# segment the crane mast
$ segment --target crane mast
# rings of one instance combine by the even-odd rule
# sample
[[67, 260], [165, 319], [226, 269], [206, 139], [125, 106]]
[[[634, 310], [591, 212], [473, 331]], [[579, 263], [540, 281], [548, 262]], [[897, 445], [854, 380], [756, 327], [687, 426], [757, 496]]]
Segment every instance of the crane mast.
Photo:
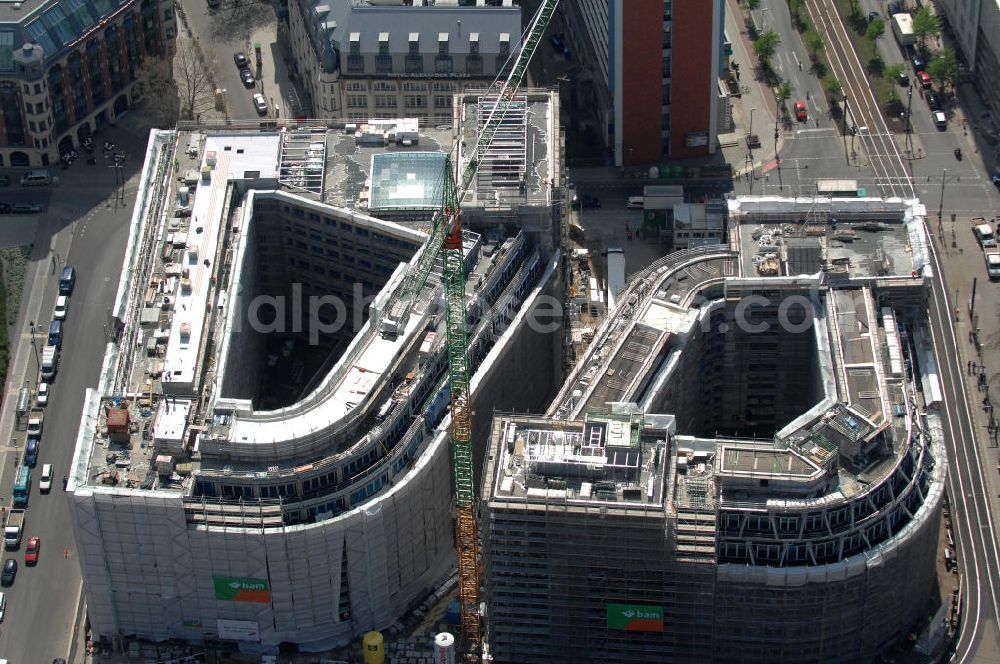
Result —
[[[450, 413], [451, 456], [456, 510], [455, 535], [463, 651], [478, 652], [481, 635], [479, 599], [480, 595], [478, 534], [475, 510], [471, 401], [469, 379], [464, 260], [461, 217], [461, 204], [470, 189], [480, 164], [505, 116], [509, 104], [518, 90], [530, 60], [558, 4], [558, 0], [543, 0], [531, 24], [507, 76], [496, 79], [484, 98], [496, 99], [464, 168], [457, 179], [450, 158], [446, 159], [442, 205], [435, 215], [431, 236], [418, 263], [410, 288], [421, 287], [439, 250], [442, 256], [446, 319], [448, 370], [451, 400]], [[404, 292], [400, 312], [404, 324], [413, 300], [413, 292]]]

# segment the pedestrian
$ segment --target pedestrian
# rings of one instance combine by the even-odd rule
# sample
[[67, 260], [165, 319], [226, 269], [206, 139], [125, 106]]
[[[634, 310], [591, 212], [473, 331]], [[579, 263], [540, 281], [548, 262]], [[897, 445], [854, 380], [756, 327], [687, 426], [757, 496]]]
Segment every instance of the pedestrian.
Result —
[[978, 368], [978, 366], [976, 362], [974, 360], [972, 364], [973, 373], [976, 373]]
[[967, 363], [967, 373], [971, 374], [972, 372], [972, 362], [970, 359]]

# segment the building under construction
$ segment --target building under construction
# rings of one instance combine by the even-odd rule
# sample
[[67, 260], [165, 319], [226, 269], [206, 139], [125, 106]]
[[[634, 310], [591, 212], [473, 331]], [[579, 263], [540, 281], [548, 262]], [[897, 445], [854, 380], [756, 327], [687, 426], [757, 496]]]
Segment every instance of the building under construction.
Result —
[[[480, 93], [456, 97], [454, 126], [430, 129], [408, 119], [352, 125], [249, 123], [151, 133], [98, 388], [87, 392], [68, 488], [90, 626], [95, 639], [115, 643], [127, 637], [237, 642], [243, 650], [273, 650], [286, 641], [306, 651], [327, 650], [373, 629], [387, 629], [454, 574], [455, 552], [446, 414], [449, 396], [440, 269], [414, 292], [404, 292], [443, 192], [445, 153], [481, 123]], [[484, 441], [494, 407], [536, 410], [551, 398], [563, 375], [562, 335], [526, 325], [544, 296], [562, 297], [558, 226], [562, 187], [558, 96], [549, 90], [522, 90], [517, 113], [504, 118], [505, 153], [486, 153], [481, 176], [464, 202], [467, 230], [463, 236], [472, 403]]]
[[871, 662], [924, 619], [935, 581], [935, 562], [946, 465], [942, 443], [925, 417], [941, 400], [925, 315], [924, 282], [929, 274], [922, 206], [916, 201], [746, 198], [730, 201], [728, 241], [672, 254], [634, 277], [545, 415], [496, 415], [480, 496], [488, 647], [497, 662]]

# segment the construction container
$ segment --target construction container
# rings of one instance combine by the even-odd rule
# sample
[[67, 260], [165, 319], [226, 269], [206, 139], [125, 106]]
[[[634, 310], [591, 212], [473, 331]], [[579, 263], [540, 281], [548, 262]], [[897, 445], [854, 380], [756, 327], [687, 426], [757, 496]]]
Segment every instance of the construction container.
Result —
[[123, 408], [107, 408], [107, 429], [110, 439], [114, 442], [129, 442], [129, 414], [127, 409]]

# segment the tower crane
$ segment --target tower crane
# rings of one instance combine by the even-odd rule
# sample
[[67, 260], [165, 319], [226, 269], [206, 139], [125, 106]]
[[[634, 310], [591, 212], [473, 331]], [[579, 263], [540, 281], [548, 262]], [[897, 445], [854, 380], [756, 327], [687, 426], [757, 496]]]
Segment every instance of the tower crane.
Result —
[[523, 37], [508, 74], [498, 76], [485, 94], [484, 99], [495, 100], [466, 163], [457, 178], [450, 158], [446, 159], [442, 205], [434, 214], [431, 233], [400, 291], [400, 297], [387, 308], [389, 320], [383, 320], [383, 333], [391, 333], [404, 328], [416, 295], [422, 288], [439, 252], [443, 263], [451, 421], [450, 426], [452, 468], [456, 508], [455, 531], [461, 623], [462, 649], [466, 652], [477, 652], [480, 643], [479, 570], [478, 535], [475, 512], [471, 398], [469, 386], [468, 347], [466, 320], [464, 261], [462, 237], [461, 206], [512, 100], [519, 89], [528, 65], [560, 0], [543, 0]]

